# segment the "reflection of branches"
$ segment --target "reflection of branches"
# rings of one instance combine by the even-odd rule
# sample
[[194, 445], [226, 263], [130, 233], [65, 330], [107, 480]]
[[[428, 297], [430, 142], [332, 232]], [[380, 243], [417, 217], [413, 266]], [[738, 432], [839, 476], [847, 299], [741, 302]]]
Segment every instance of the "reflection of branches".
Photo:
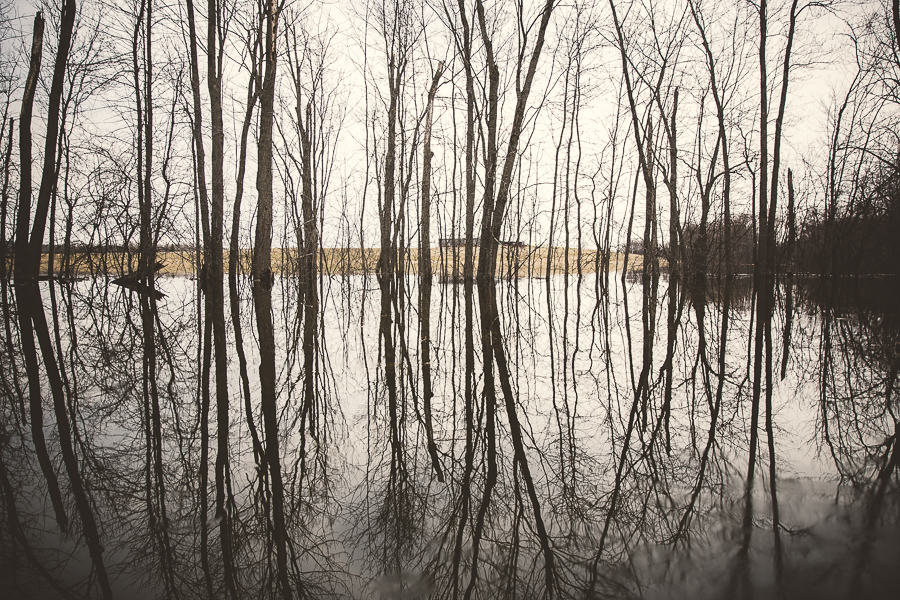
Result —
[[[541, 514], [541, 509], [526, 456], [513, 393], [510, 383], [510, 375], [506, 359], [496, 306], [496, 288], [492, 286], [486, 291], [488, 298], [487, 313], [482, 312], [482, 319], [490, 323], [491, 340], [506, 408], [507, 416], [515, 450], [515, 461], [519, 466], [532, 507], [537, 533], [545, 561], [545, 577], [546, 593], [552, 595], [556, 580], [553, 552], [550, 547], [549, 538]], [[479, 297], [485, 294], [483, 282], [479, 287]]]
[[34, 332], [30, 310], [37, 294], [20, 286], [16, 292], [16, 298], [20, 345], [25, 364], [28, 381], [31, 429], [33, 443], [56, 515], [57, 523], [62, 531], [68, 531], [68, 518], [65, 512], [57, 478], [48, 454], [44, 433], [41, 384]]
[[[416, 517], [421, 514], [424, 505], [408, 468], [406, 455], [408, 451], [405, 434], [407, 420], [405, 395], [398, 393], [403, 387], [398, 388], [398, 368], [397, 345], [404, 345], [402, 330], [394, 330], [394, 304], [398, 295], [399, 279], [381, 278], [381, 316], [379, 326], [379, 336], [384, 355], [383, 363], [389, 435], [388, 440], [390, 451], [388, 479], [383, 494], [384, 501], [376, 513], [373, 531], [383, 544], [378, 551], [381, 555], [381, 565], [389, 572], [399, 572], [403, 563], [409, 558], [416, 547], [422, 520]], [[399, 333], [400, 341], [395, 340], [395, 331]], [[409, 393], [415, 393], [410, 386]]]
[[886, 465], [898, 419], [894, 389], [900, 365], [895, 346], [900, 336], [897, 326], [896, 310], [859, 302], [852, 310], [847, 292], [861, 299], [870, 296], [856, 283], [844, 285], [837, 280], [823, 284], [813, 282], [798, 289], [801, 303], [821, 309], [818, 381], [820, 398], [819, 407], [823, 442], [829, 449], [841, 477], [855, 486], [864, 487], [878, 478]]
[[281, 595], [285, 600], [289, 600], [293, 597], [288, 568], [288, 545], [286, 523], [284, 511], [284, 490], [280, 459], [277, 407], [274, 329], [272, 319], [272, 302], [270, 285], [258, 284], [254, 286], [254, 303], [260, 347], [260, 358], [261, 404], [265, 436], [265, 461], [271, 481], [272, 534], [274, 539], [277, 564], [276, 574]]
[[[715, 398], [710, 398], [711, 406], [709, 430], [706, 443], [701, 456], [696, 482], [691, 492], [689, 502], [680, 521], [675, 536], [679, 540], [685, 533], [692, 517], [700, 494], [705, 482], [706, 471], [709, 464], [711, 451], [716, 440], [719, 413], [722, 405], [722, 400], [725, 381], [726, 359], [726, 353], [730, 315], [730, 293], [733, 283], [733, 279], [727, 277], [723, 305], [721, 311], [721, 326], [719, 339], [718, 374]], [[698, 312], [698, 327], [703, 327], [702, 313]], [[704, 375], [704, 381], [708, 380], [708, 376]], [[705, 303], [705, 298], [701, 300]]]
[[[683, 574], [687, 550], [732, 557], [713, 566], [734, 573], [732, 583], [753, 593], [756, 546], [772, 543], [772, 533], [752, 535], [760, 527], [780, 530], [784, 586], [790, 586], [797, 548], [820, 542], [794, 535], [802, 529], [784, 472], [791, 468], [781, 443], [779, 408], [792, 419], [815, 381], [822, 381], [817, 435], [832, 446], [837, 472], [862, 492], [833, 509], [877, 542], [855, 545], [846, 580], [871, 569], [883, 523], [890, 520], [898, 469], [896, 316], [880, 305], [855, 306], [840, 289], [798, 282], [790, 377], [799, 380], [796, 396], [780, 407], [776, 388], [767, 408], [768, 478], [778, 485], [756, 486], [754, 497], [741, 494], [747, 470], [749, 409], [745, 358], [750, 328], [740, 280], [693, 290], [670, 278], [667, 315], [659, 320], [670, 335], [655, 335], [647, 389], [638, 386], [643, 341], [636, 326], [634, 379], [629, 379], [627, 339], [616, 332], [645, 315], [625, 310], [646, 291], [636, 284], [600, 290], [583, 281], [573, 288], [589, 300], [572, 304], [555, 279], [487, 287], [470, 285], [437, 287], [427, 352], [418, 344], [427, 313], [404, 288], [408, 280], [382, 279], [381, 294], [364, 294], [362, 279], [340, 282], [343, 297], [323, 290], [330, 280], [274, 286], [263, 331], [274, 357], [263, 381], [248, 371], [258, 359], [255, 343], [244, 347], [247, 366], [240, 387], [244, 402], [231, 404], [223, 497], [212, 487], [214, 452], [223, 430], [210, 412], [214, 397], [201, 395], [203, 353], [213, 349], [189, 281], [165, 279], [166, 303], [87, 281], [65, 289], [58, 311], [50, 313], [59, 333], [51, 339], [60, 370], [64, 414], [84, 493], [102, 536], [111, 575], [176, 596], [227, 595], [224, 569], [233, 564], [235, 594], [302, 594], [427, 593], [444, 597], [583, 596], [585, 591], [622, 597]], [[30, 581], [23, 591], [49, 586], [68, 573], [47, 545], [48, 534], [38, 527], [46, 487], [30, 434], [12, 391], [1, 405], [5, 426], [0, 442], [3, 557], [14, 556], [11, 567]], [[90, 551], [56, 423], [46, 441], [57, 475], [82, 555]], [[423, 402], [416, 408], [426, 367], [431, 368], [433, 436], [445, 481], [437, 482]], [[361, 431], [334, 427], [343, 409], [358, 414]], [[3, 354], [6, 390], [15, 390], [8, 362], [20, 358]], [[379, 309], [377, 330], [358, 313]], [[362, 321], [362, 338], [348, 339], [345, 331]], [[781, 357], [780, 335], [771, 336], [772, 355]], [[71, 585], [79, 592], [98, 580], [80, 579]], [[759, 516], [777, 501], [783, 515]], [[647, 404], [648, 431], [641, 433], [642, 405]], [[373, 367], [372, 374], [357, 373], [364, 359]], [[248, 299], [237, 292], [231, 299], [243, 308]], [[262, 423], [256, 443], [248, 425]], [[359, 457], [359, 470], [339, 470]], [[45, 403], [57, 415], [52, 395]]]
[[[0, 492], [3, 498], [3, 505], [6, 518], [7, 533], [13, 541], [12, 547], [7, 549], [5, 544], [0, 551], [4, 557], [2, 561], [4, 565], [10, 565], [13, 572], [19, 574], [19, 552], [23, 553], [28, 565], [32, 568], [62, 597], [69, 598], [75, 596], [72, 592], [64, 587], [50, 571], [45, 567], [44, 562], [35, 552], [26, 534], [25, 525], [22, 521], [17, 505], [17, 495], [21, 495], [21, 490], [14, 489], [5, 460], [4, 454], [8, 455], [6, 446], [9, 439], [9, 433], [3, 428], [0, 432]], [[21, 593], [26, 593], [19, 582], [20, 576], [10, 578], [10, 582], [13, 589]], [[1, 536], [6, 539], [7, 535]]]
[[[72, 426], [66, 404], [66, 396], [60, 369], [48, 328], [42, 300], [37, 284], [21, 285], [17, 291], [18, 306], [20, 313], [20, 339], [30, 340], [30, 347], [34, 348], [34, 335], [38, 339], [45, 369], [50, 385], [60, 447], [66, 472], [89, 551], [102, 593], [105, 598], [112, 597], [103, 556], [98, 527], [74, 451], [72, 440]], [[41, 416], [33, 407], [41, 402], [41, 382], [35, 363], [28, 371], [30, 386], [33, 394], [37, 391], [36, 397], [32, 396], [32, 417]], [[58, 493], [51, 488], [51, 494]], [[55, 486], [55, 473], [52, 477]], [[32, 356], [31, 361], [35, 361], [36, 357]]]

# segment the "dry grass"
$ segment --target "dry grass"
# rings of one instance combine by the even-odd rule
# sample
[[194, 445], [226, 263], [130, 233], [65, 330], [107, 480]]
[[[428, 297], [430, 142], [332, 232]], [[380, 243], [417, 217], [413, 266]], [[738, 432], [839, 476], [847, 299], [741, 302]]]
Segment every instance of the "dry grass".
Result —
[[[580, 253], [574, 249], [553, 248], [551, 253], [547, 248], [536, 247], [508, 248], [503, 247], [498, 257], [497, 275], [503, 277], [531, 277], [544, 276], [548, 271], [548, 256], [550, 274], [560, 274], [566, 271], [573, 274], [579, 272], [579, 261], [582, 274], [595, 273], [602, 258], [596, 250], [585, 250]], [[319, 263], [320, 272], [333, 275], [350, 275], [371, 273], [375, 271], [380, 253], [379, 249], [339, 248], [325, 248], [321, 253]], [[464, 247], [451, 248], [431, 248], [431, 270], [435, 276], [455, 278], [462, 276], [464, 261]], [[418, 249], [411, 249], [401, 254], [404, 272], [419, 273]], [[611, 253], [609, 268], [613, 271], [620, 271], [624, 265], [624, 254]], [[642, 267], [642, 256], [630, 255], [628, 262], [628, 270], [640, 271]], [[475, 270], [478, 266], [478, 250], [474, 249]], [[285, 252], [282, 256], [286, 264], [290, 257]]]
[[[506, 277], [537, 277], [547, 274], [549, 257], [549, 269], [551, 274], [559, 274], [567, 271], [574, 274], [580, 271], [585, 274], [595, 272], [602, 258], [596, 250], [583, 250], [580, 255], [574, 248], [567, 251], [561, 248], [548, 249], [539, 247], [505, 248], [500, 248], [496, 275]], [[325, 249], [320, 259], [320, 271], [331, 274], [360, 274], [373, 272], [379, 256], [378, 249]], [[463, 273], [464, 247], [452, 248], [431, 248], [431, 263], [433, 275], [441, 277], [459, 277]], [[418, 249], [410, 249], [402, 255], [404, 270], [409, 273], [418, 273]], [[624, 255], [612, 253], [609, 266], [610, 270], [620, 271], [624, 264]], [[631, 255], [628, 264], [629, 270], [640, 270], [642, 265], [641, 257]], [[474, 257], [477, 270], [479, 250], [475, 249]]]
[[[119, 276], [131, 272], [137, 268], [138, 258], [136, 253], [129, 255], [121, 252], [95, 253], [73, 252], [70, 258], [70, 267], [67, 274], [76, 277], [105, 274], [112, 276]], [[194, 254], [191, 250], [181, 252], [157, 252], [157, 260], [164, 263], [160, 273], [168, 275], [190, 275], [195, 273]], [[57, 253], [54, 257], [54, 272], [59, 273], [63, 270], [62, 255]], [[49, 255], [43, 254], [41, 265], [41, 273], [48, 273]]]
[[[510, 248], [502, 247], [498, 255], [497, 275], [501, 277], [538, 277], [550, 274], [579, 273], [587, 274], [596, 272], [602, 258], [596, 250], [584, 250], [580, 253], [574, 249], [531, 247]], [[320, 254], [319, 269], [321, 273], [332, 275], [357, 275], [374, 273], [380, 252], [377, 248], [324, 248]], [[129, 256], [125, 253], [74, 253], [71, 258], [70, 276], [83, 276], [102, 274], [118, 276], [132, 271], [137, 266], [137, 254]], [[450, 248], [432, 248], [431, 253], [432, 272], [437, 277], [457, 278], [463, 274], [464, 247]], [[159, 252], [156, 259], [163, 263], [162, 275], [194, 275], [196, 271], [195, 254], [190, 251], [176, 252]], [[272, 249], [273, 270], [277, 273], [290, 273], [299, 254], [296, 250]], [[418, 250], [411, 249], [401, 254], [404, 272], [418, 273]], [[624, 265], [624, 254], [612, 253], [609, 259], [609, 270], [620, 271]], [[251, 250], [243, 250], [239, 259], [241, 272], [250, 272]], [[640, 271], [642, 267], [642, 256], [630, 255], [628, 259], [628, 271]], [[61, 258], [58, 254], [54, 260], [55, 272], [61, 271]], [[42, 256], [42, 272], [47, 273], [48, 255]], [[478, 250], [475, 249], [475, 270], [478, 264]], [[226, 251], [225, 262], [227, 268], [229, 257]]]

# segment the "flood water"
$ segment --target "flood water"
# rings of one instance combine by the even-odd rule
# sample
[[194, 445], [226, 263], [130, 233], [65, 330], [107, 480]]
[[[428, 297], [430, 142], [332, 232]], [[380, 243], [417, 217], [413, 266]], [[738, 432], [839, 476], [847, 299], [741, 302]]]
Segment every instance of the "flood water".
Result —
[[0, 432], [0, 578], [3, 598], [898, 598], [900, 582], [900, 503], [898, 499], [900, 408], [895, 391], [900, 360], [900, 285], [893, 279], [780, 281], [774, 287], [769, 318], [750, 279], [685, 284], [672, 280], [615, 275], [502, 280], [486, 285], [363, 276], [278, 280], [271, 291], [251, 290], [249, 281], [224, 282], [224, 309], [212, 308], [189, 277], [160, 278], [157, 297], [110, 285], [107, 279], [2, 289], [2, 428]]

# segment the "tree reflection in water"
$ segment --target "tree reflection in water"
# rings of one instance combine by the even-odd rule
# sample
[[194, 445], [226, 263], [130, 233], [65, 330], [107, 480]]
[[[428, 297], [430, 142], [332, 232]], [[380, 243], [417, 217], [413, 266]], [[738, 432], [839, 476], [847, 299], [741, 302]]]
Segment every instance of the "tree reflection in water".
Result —
[[899, 583], [900, 513], [898, 501], [900, 326], [896, 281], [791, 280], [755, 289], [749, 279], [679, 281], [674, 278], [552, 278], [457, 284], [406, 278], [309, 276], [277, 282], [271, 291], [232, 277], [219, 310], [186, 279], [161, 279], [165, 299], [89, 281], [63, 286], [3, 287], [0, 459], [0, 574], [11, 597], [400, 597], [470, 598], [499, 597], [893, 597]]

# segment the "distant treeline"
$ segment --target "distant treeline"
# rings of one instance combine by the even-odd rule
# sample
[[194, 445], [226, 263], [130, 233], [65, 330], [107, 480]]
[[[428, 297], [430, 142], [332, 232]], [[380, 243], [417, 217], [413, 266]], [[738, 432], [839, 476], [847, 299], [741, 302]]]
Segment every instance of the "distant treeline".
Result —
[[[900, 187], [891, 179], [858, 202], [838, 210], [811, 210], [805, 215], [788, 215], [786, 222], [776, 222], [776, 272], [780, 274], [859, 275], [900, 275]], [[682, 244], [675, 248], [667, 246], [661, 250], [669, 265], [681, 264], [690, 270], [720, 275], [725, 273], [726, 234], [723, 219], [717, 218], [706, 225], [706, 253], [702, 250], [700, 224], [686, 223], [683, 227]], [[756, 232], [752, 215], [742, 214], [732, 217], [730, 242], [735, 274], [753, 274], [756, 259]], [[628, 251], [633, 254], [644, 254], [640, 240], [629, 243]], [[791, 218], [796, 224], [792, 235]]]

